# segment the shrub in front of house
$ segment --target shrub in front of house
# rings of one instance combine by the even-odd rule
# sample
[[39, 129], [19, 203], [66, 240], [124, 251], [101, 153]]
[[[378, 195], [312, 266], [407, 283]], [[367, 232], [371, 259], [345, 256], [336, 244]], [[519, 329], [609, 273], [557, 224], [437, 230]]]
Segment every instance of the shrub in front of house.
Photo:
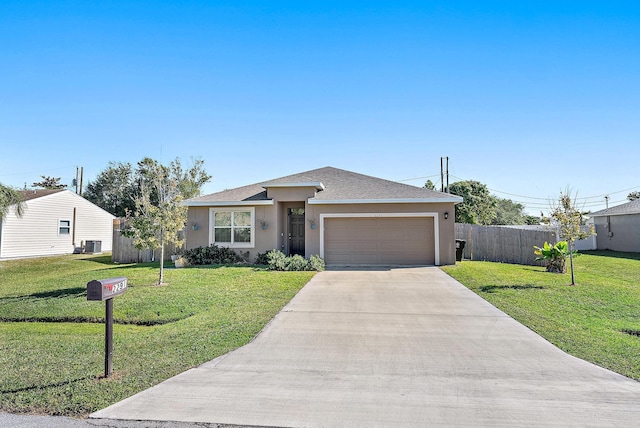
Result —
[[309, 260], [309, 265], [311, 269], [308, 270], [322, 271], [325, 270], [325, 263], [323, 259], [319, 256], [315, 255], [312, 255]]
[[242, 257], [237, 254], [234, 250], [226, 247], [219, 247], [214, 244], [206, 247], [199, 247], [188, 250], [185, 251], [183, 256], [188, 260], [191, 265], [229, 264], [239, 263], [243, 261]]
[[267, 265], [269, 270], [284, 271], [321, 271], [325, 269], [325, 265], [323, 259], [314, 255], [308, 260], [299, 255], [287, 256], [282, 252], [277, 250], [272, 250], [265, 253], [258, 253], [256, 260], [256, 264], [260, 264]]
[[268, 253], [270, 252], [266, 252], [262, 253], [258, 253], [255, 260], [255, 264], [260, 265], [267, 265], [269, 264], [268, 257]]
[[[269, 270], [282, 271], [321, 271], [325, 269], [324, 260], [318, 256], [313, 256], [308, 260], [299, 255], [287, 256], [282, 252], [277, 250], [273, 250], [263, 253], [258, 253], [254, 264], [267, 266]], [[183, 257], [187, 259], [190, 265], [232, 264], [243, 263], [247, 262], [248, 255], [240, 255], [230, 248], [224, 247], [219, 247], [215, 244], [207, 247], [199, 247], [184, 251]]]

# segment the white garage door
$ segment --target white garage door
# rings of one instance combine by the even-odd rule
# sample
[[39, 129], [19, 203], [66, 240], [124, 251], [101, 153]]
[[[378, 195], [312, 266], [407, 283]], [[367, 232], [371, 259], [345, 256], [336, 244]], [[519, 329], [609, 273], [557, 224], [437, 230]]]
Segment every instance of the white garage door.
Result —
[[347, 217], [345, 218], [326, 218], [324, 225], [324, 254], [325, 262], [329, 265], [431, 265], [435, 264], [435, 252], [434, 221], [433, 217], [373, 217], [369, 218]]

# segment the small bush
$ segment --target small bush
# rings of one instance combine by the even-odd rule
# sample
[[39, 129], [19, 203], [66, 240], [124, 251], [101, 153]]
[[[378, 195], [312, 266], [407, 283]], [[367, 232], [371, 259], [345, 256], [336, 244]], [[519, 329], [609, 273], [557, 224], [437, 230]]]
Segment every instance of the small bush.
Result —
[[312, 255], [309, 260], [309, 265], [310, 269], [309, 270], [321, 271], [325, 270], [325, 263], [323, 259], [320, 256], [316, 255]]
[[255, 264], [262, 265], [269, 265], [268, 252], [263, 252], [265, 253], [258, 253], [256, 257]]
[[242, 262], [242, 258], [237, 253], [231, 249], [226, 247], [219, 247], [215, 244], [207, 247], [199, 247], [184, 251], [184, 257], [188, 260], [191, 265], [227, 264], [232, 264]]
[[286, 271], [304, 271], [308, 270], [308, 261], [303, 257], [299, 255], [294, 255], [287, 258], [286, 263]]
[[[306, 260], [303, 256], [297, 255], [287, 257], [285, 254], [277, 250], [270, 250], [265, 256], [269, 270], [284, 271], [319, 271], [324, 270], [325, 265], [323, 259], [318, 256], [312, 256], [310, 260]], [[260, 259], [262, 255], [258, 254], [258, 259]]]
[[269, 270], [285, 271], [287, 266], [287, 258], [283, 252], [276, 250], [272, 250], [267, 253], [267, 259]]

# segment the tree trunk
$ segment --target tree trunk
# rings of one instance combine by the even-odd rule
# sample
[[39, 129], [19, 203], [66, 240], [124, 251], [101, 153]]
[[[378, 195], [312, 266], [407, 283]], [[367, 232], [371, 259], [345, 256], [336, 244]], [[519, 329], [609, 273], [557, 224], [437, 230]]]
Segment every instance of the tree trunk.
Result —
[[574, 267], [573, 260], [573, 242], [571, 241], [569, 242], [570, 260], [571, 280], [571, 285], [575, 285]]
[[163, 282], [164, 266], [164, 250], [165, 252], [164, 245], [164, 241], [163, 237], [161, 237], [160, 242], [161, 246], [160, 265], [159, 280], [158, 285], [162, 285], [164, 281]]

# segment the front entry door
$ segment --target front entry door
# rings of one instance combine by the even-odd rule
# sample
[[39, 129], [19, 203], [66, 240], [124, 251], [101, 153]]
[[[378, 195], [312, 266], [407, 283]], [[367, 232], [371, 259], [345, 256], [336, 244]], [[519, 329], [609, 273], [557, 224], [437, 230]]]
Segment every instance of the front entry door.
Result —
[[304, 214], [289, 213], [288, 235], [289, 245], [289, 255], [293, 255], [297, 254], [305, 257], [305, 218]]

